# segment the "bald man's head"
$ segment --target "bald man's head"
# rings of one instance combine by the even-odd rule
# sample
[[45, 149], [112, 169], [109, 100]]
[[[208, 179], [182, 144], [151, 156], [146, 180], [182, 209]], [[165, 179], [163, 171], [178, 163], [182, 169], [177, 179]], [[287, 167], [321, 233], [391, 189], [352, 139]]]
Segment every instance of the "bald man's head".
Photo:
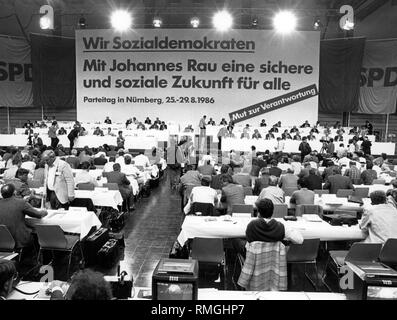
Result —
[[15, 186], [12, 184], [6, 184], [2, 186], [1, 190], [1, 194], [4, 199], [11, 198], [14, 194], [15, 190]]
[[45, 150], [42, 155], [42, 160], [51, 167], [56, 158], [55, 152], [52, 150]]

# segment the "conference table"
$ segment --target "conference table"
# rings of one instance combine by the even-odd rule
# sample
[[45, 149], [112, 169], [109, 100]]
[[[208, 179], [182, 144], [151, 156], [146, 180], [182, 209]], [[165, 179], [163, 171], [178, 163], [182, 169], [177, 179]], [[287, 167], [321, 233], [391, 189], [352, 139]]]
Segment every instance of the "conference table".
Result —
[[[177, 238], [178, 243], [183, 246], [188, 239], [192, 239], [196, 237], [211, 238], [244, 238], [247, 225], [251, 220], [257, 218], [245, 218], [239, 217], [230, 219], [230, 216], [211, 217], [203, 216], [186, 216], [181, 228], [181, 231]], [[349, 226], [333, 226], [324, 221], [314, 222], [298, 216], [297, 221], [286, 221], [280, 218], [276, 218], [276, 220], [291, 228], [298, 230], [302, 235], [304, 239], [320, 238], [321, 241], [332, 241], [355, 240], [360, 240], [365, 239], [366, 235], [361, 231], [358, 225]]]
[[102, 224], [94, 212], [83, 210], [78, 210], [72, 208], [68, 210], [47, 210], [49, 214], [41, 219], [26, 217], [26, 221], [29, 226], [33, 227], [38, 224], [43, 225], [59, 225], [64, 232], [70, 233], [79, 234], [81, 239], [85, 238], [93, 227], [100, 228]]

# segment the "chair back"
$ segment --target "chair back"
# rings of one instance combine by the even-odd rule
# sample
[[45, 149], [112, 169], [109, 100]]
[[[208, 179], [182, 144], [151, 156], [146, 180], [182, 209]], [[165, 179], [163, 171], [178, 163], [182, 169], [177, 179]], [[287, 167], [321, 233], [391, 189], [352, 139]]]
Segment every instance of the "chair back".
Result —
[[41, 248], [67, 249], [67, 240], [62, 229], [61, 229], [59, 225], [35, 225], [35, 229], [37, 233], [39, 244]]
[[33, 188], [36, 189], [44, 186], [43, 185], [39, 180], [30, 180], [30, 178], [27, 182], [29, 188]]
[[94, 184], [89, 182], [87, 183], [80, 183], [77, 185], [77, 189], [80, 190], [94, 190], [95, 188]]
[[315, 189], [314, 188], [313, 192], [318, 195], [327, 194], [329, 194], [329, 190]]
[[284, 192], [284, 195], [287, 196], [292, 196], [293, 192], [299, 190], [298, 188], [292, 187], [285, 187], [287, 188], [282, 188]]
[[245, 196], [249, 195], [247, 196], [253, 195], [253, 191], [251, 187], [243, 187], [244, 189], [244, 194]]
[[378, 184], [385, 185], [386, 181], [383, 179], [374, 179], [373, 182], [373, 184]]
[[272, 217], [275, 218], [282, 218], [288, 215], [288, 205], [286, 204], [274, 204], [274, 209]]
[[194, 238], [193, 240], [191, 254], [191, 258], [200, 261], [198, 262], [217, 263], [222, 263], [224, 259], [224, 250], [223, 239], [219, 238]]
[[317, 258], [319, 245], [320, 243], [320, 239], [305, 239], [302, 244], [291, 244], [288, 250], [287, 255], [287, 263], [296, 263], [315, 262]]
[[280, 242], [267, 242], [255, 241], [246, 244], [246, 258], [238, 280], [238, 285], [250, 291], [272, 290], [276, 291], [287, 290], [288, 284], [286, 250], [284, 245]]
[[209, 203], [205, 203], [195, 202], [191, 205], [191, 211], [189, 211], [193, 214], [198, 214], [196, 213], [200, 212], [202, 216], [213, 216], [214, 214], [214, 208], [213, 204]]
[[362, 182], [361, 178], [354, 178], [356, 179], [352, 179], [352, 184], [357, 185], [361, 185], [362, 183]]
[[301, 216], [304, 214], [316, 214], [320, 216], [322, 216], [323, 212], [323, 208], [322, 207], [318, 205], [305, 204], [303, 205], [296, 205], [295, 216]]
[[7, 226], [4, 225], [0, 225], [0, 251], [13, 251], [15, 247], [16, 244], [14, 239], [12, 235], [8, 229]]
[[355, 190], [349, 189], [338, 189], [336, 195], [336, 197], [347, 197], [353, 195], [354, 191]]
[[252, 217], [253, 215], [253, 207], [252, 205], [238, 204], [233, 204], [232, 207], [232, 216], [237, 217], [235, 216], [246, 217]]
[[353, 196], [364, 198], [367, 198], [369, 194], [369, 188], [367, 187], [361, 187], [359, 188], [355, 188], [353, 194]]
[[116, 183], [104, 183], [103, 186], [104, 188], [108, 188], [108, 190], [119, 190], [118, 184]]
[[383, 263], [391, 267], [395, 268], [397, 264], [397, 239], [393, 238], [389, 238], [384, 244], [379, 256], [379, 260]]
[[345, 258], [345, 262], [369, 262], [377, 260], [381, 251], [382, 247], [382, 244], [378, 243], [367, 243], [355, 242], [351, 247]]

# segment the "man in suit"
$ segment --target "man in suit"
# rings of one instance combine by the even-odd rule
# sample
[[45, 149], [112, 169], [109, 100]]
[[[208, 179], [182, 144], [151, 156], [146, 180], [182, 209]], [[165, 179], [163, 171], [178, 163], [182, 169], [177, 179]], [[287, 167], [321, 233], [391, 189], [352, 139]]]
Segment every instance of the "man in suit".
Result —
[[328, 189], [330, 190], [330, 194], [336, 194], [339, 189], [353, 189], [353, 185], [349, 177], [343, 176], [341, 175], [341, 171], [339, 168], [334, 171], [335, 174], [328, 177], [328, 179], [325, 183], [323, 187], [324, 190]]
[[108, 183], [115, 183], [118, 185], [120, 193], [121, 193], [123, 200], [128, 201], [129, 201], [130, 208], [128, 209], [133, 210], [134, 208], [133, 204], [134, 202], [133, 195], [133, 191], [129, 181], [125, 174], [121, 172], [121, 166], [118, 162], [113, 165], [113, 171], [109, 172], [103, 172], [102, 175], [107, 178]]
[[26, 247], [32, 244], [32, 237], [31, 233], [32, 231], [26, 224], [25, 215], [40, 219], [48, 214], [46, 210], [38, 210], [32, 207], [29, 203], [22, 199], [19, 199], [14, 196], [15, 188], [13, 184], [4, 184], [1, 189], [1, 194], [3, 199], [0, 199], [0, 224], [6, 225], [16, 243], [16, 248]]
[[239, 185], [233, 183], [233, 180], [231, 176], [226, 174], [222, 176], [223, 186], [222, 191], [221, 202], [226, 203], [227, 209], [227, 214], [231, 215], [232, 213], [232, 205], [237, 204], [244, 204], [245, 195], [243, 186]]
[[298, 177], [294, 174], [292, 169], [290, 167], [288, 170], [287, 168], [287, 173], [280, 178], [279, 185], [285, 193], [288, 190], [294, 189], [297, 190], [298, 188]]
[[40, 138], [38, 133], [34, 133], [33, 135], [32, 142], [32, 146], [39, 146], [37, 147], [42, 148], [43, 146], [43, 142], [41, 138]]
[[45, 170], [45, 175], [47, 183], [47, 199], [49, 199], [52, 209], [59, 209], [60, 207], [68, 209], [69, 205], [75, 198], [74, 189], [75, 186], [74, 181], [72, 170], [69, 164], [58, 157], [56, 157], [54, 150], [47, 150], [43, 152], [42, 157], [43, 161], [46, 163]]
[[227, 174], [231, 175], [231, 170], [229, 166], [224, 164], [222, 166], [220, 170], [220, 174], [218, 175], [213, 176], [211, 182], [211, 188], [215, 189], [216, 190], [221, 190], [223, 186], [223, 182], [222, 179], [223, 175]]
[[241, 172], [237, 173], [232, 176], [233, 180], [233, 183], [240, 185], [241, 185], [244, 187], [250, 187], [252, 186], [252, 182], [251, 177], [249, 174], [249, 173], [248, 173]]
[[107, 160], [105, 156], [106, 155], [101, 154], [99, 157], [95, 158], [94, 159], [93, 164], [94, 162], [94, 165], [104, 166], [108, 161]]
[[81, 158], [77, 157], [77, 151], [76, 149], [72, 149], [71, 151], [71, 155], [67, 158], [66, 157], [66, 162], [69, 164], [72, 169], [78, 169], [78, 168], [80, 164], [80, 159]]
[[211, 161], [209, 160], [207, 160], [205, 164], [201, 166], [198, 166], [197, 170], [200, 174], [209, 176], [216, 175], [216, 172], [214, 168], [211, 164]]
[[56, 148], [59, 142], [59, 140], [57, 137], [57, 135], [58, 125], [56, 121], [53, 121], [51, 126], [48, 131], [48, 135], [50, 139], [51, 137], [51, 146], [54, 150]]
[[276, 160], [273, 160], [269, 163], [271, 164], [271, 168], [269, 170], [269, 174], [277, 177], [280, 177], [282, 172], [282, 168], [281, 170], [278, 166], [278, 164]]
[[302, 187], [306, 186], [305, 187], [310, 190], [321, 190], [322, 188], [322, 178], [319, 176], [314, 168], [310, 168], [312, 169], [309, 169], [309, 175], [299, 179], [298, 184]]

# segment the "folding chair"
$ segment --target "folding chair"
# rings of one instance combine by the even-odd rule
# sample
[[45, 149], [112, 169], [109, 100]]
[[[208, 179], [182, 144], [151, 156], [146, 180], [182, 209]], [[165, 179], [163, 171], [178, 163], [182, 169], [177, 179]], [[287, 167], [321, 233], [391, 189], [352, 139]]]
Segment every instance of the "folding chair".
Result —
[[199, 212], [200, 212], [202, 216], [213, 216], [214, 214], [214, 208], [213, 204], [210, 203], [206, 203], [194, 202], [191, 207], [191, 209], [190, 213], [192, 214], [196, 214]]
[[239, 204], [235, 204], [233, 205], [232, 206], [232, 216], [235, 217], [252, 217], [253, 213], [253, 206], [251, 205]]
[[[302, 244], [291, 244], [287, 252], [287, 264], [291, 265], [292, 264], [304, 264], [304, 274], [316, 291], [317, 291], [317, 286], [309, 276], [307, 273], [307, 268], [306, 268], [308, 264], [313, 265], [315, 270], [316, 280], [317, 285], [319, 281], [318, 275], [317, 264], [316, 260], [317, 258], [320, 241], [320, 239], [305, 239]], [[289, 267], [289, 273], [291, 270]]]
[[316, 194], [321, 196], [323, 194], [329, 194], [329, 190], [315, 189], [312, 191]]
[[68, 252], [69, 256], [67, 270], [67, 279], [69, 278], [69, 274], [72, 255], [73, 251], [77, 244], [79, 244], [80, 254], [81, 252], [82, 261], [84, 261], [84, 257], [79, 236], [73, 235], [65, 235], [63, 231], [59, 225], [36, 225], [35, 227], [37, 234], [40, 247], [38, 255], [38, 263], [40, 260], [42, 251], [49, 250], [54, 254], [54, 251]]
[[274, 204], [274, 209], [272, 217], [275, 218], [282, 218], [288, 215], [288, 205], [286, 204]]
[[319, 205], [311, 205], [305, 204], [307, 205], [296, 205], [295, 214], [296, 217], [302, 216], [304, 214], [316, 214], [320, 216], [321, 217], [323, 213], [323, 208]]
[[299, 189], [294, 187], [290, 188], [292, 187], [286, 187], [288, 188], [283, 188], [284, 194], [286, 196], [292, 196], [293, 192], [299, 190]]
[[393, 238], [389, 238], [384, 244], [379, 256], [379, 261], [391, 267], [392, 268], [396, 269], [397, 265], [397, 239]]
[[347, 198], [349, 196], [353, 195], [354, 191], [355, 190], [349, 189], [338, 189], [336, 195], [336, 197], [343, 197]]
[[369, 194], [369, 188], [367, 187], [361, 187], [359, 188], [355, 188], [353, 194], [353, 196], [365, 198], [367, 198]]
[[[199, 264], [209, 264], [211, 265], [215, 264], [219, 270], [222, 270], [223, 276], [223, 285], [226, 290], [226, 259], [224, 250], [223, 239], [219, 238], [194, 238], [192, 243], [191, 258], [197, 260], [198, 260]], [[216, 282], [220, 282], [220, 271], [219, 272]]]
[[374, 179], [372, 184], [378, 184], [385, 185], [386, 181], [383, 179]]

